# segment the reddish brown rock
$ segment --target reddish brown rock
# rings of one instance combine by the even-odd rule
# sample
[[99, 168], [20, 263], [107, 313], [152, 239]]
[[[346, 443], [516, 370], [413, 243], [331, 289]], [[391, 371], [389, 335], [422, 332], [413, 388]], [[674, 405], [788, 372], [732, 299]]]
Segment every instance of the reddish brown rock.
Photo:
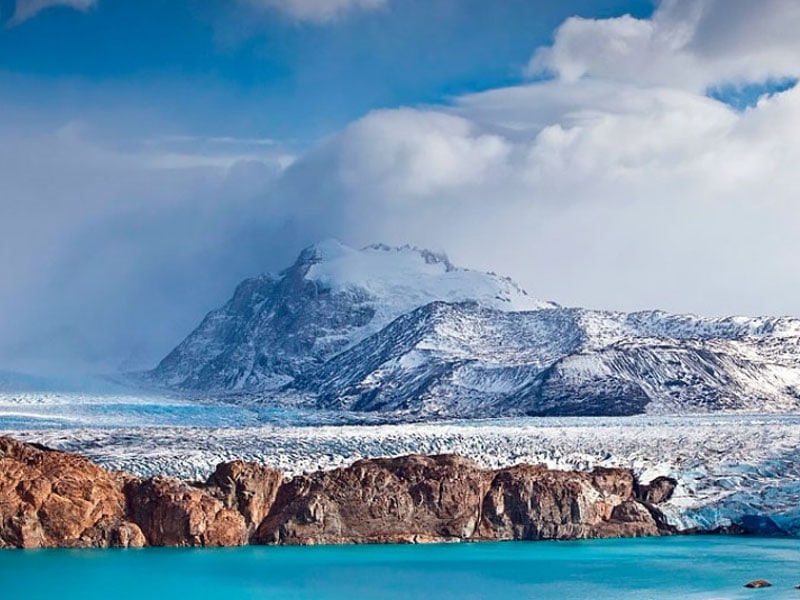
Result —
[[483, 503], [483, 514], [477, 537], [486, 540], [520, 540], [563, 539], [655, 535], [659, 533], [657, 525], [648, 511], [633, 499], [633, 477], [630, 471], [619, 469], [597, 469], [591, 473], [554, 471], [541, 466], [519, 465], [496, 472]]
[[649, 484], [641, 484], [637, 486], [637, 497], [642, 501], [654, 505], [660, 504], [670, 500], [673, 495], [678, 482], [672, 478], [663, 476], [659, 476], [651, 481]]
[[148, 545], [191, 546], [232, 546], [247, 543], [286, 544], [423, 542], [468, 540], [561, 539], [654, 535], [673, 532], [652, 502], [666, 496], [667, 484], [637, 486], [631, 472], [623, 469], [597, 469], [591, 472], [551, 471], [542, 466], [520, 465], [494, 471], [481, 469], [473, 462], [453, 455], [401, 457], [361, 460], [348, 467], [301, 476], [285, 481], [280, 473], [265, 466], [237, 461], [221, 464], [205, 484], [194, 485], [163, 477], [143, 479], [103, 470], [82, 457], [0, 438], [0, 547], [119, 547]]
[[480, 501], [485, 487], [483, 474], [474, 463], [456, 456], [412, 456], [398, 458], [361, 460], [346, 468], [296, 477], [281, 487], [272, 510], [254, 535], [254, 542], [261, 543], [309, 544], [363, 543], [389, 543], [465, 539], [472, 536], [480, 516]]
[[143, 546], [145, 539], [138, 527], [125, 518], [125, 498], [121, 489], [123, 480], [117, 475], [104, 470], [82, 457], [20, 443], [5, 437], [0, 437], [0, 547], [40, 548], [47, 547], [114, 547]]
[[651, 513], [633, 498], [634, 480], [630, 471], [619, 469], [598, 469], [590, 473], [551, 471], [541, 466], [521, 465], [494, 472], [481, 470], [474, 463], [455, 456], [411, 456], [391, 459], [361, 460], [350, 467], [295, 478], [281, 488], [271, 511], [254, 536], [254, 542], [294, 544], [404, 542], [465, 540], [526, 540], [658, 535], [659, 528]]
[[237, 510], [245, 518], [248, 538], [267, 515], [274, 502], [279, 489], [284, 479], [283, 474], [264, 465], [239, 461], [220, 463], [206, 484], [210, 492], [222, 501], [225, 507]]
[[140, 481], [132, 480], [126, 484], [124, 490], [128, 500], [127, 505], [129, 518], [141, 527], [149, 545], [158, 546], [236, 546], [246, 543], [246, 529], [244, 517], [236, 510], [224, 506], [222, 502], [203, 490], [177, 480], [163, 477], [155, 477]]

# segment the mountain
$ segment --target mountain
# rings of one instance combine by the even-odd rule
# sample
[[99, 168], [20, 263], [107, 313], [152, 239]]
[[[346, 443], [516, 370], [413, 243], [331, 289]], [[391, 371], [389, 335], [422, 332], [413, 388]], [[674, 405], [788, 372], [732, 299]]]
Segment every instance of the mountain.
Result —
[[243, 282], [226, 306], [209, 314], [198, 328], [148, 375], [152, 382], [206, 393], [237, 392], [263, 394], [289, 402], [300, 397], [326, 409], [393, 413], [415, 418], [532, 415], [617, 415], [734, 410], [789, 411], [800, 409], [800, 320], [788, 318], [740, 318], [712, 319], [654, 311], [627, 313], [569, 308], [534, 300], [509, 279], [454, 267], [445, 256], [410, 247], [394, 248], [381, 245], [355, 250], [329, 240], [304, 250], [293, 266], [277, 276], [264, 276]]
[[315, 394], [321, 406], [359, 411], [405, 411], [428, 416], [565, 415], [626, 415], [647, 412], [703, 412], [711, 410], [795, 410], [800, 403], [800, 320], [719, 320], [678, 317], [652, 312], [628, 314], [556, 307], [527, 312], [505, 313], [473, 303], [454, 304], [432, 303], [399, 318], [382, 331], [337, 356], [299, 380], [295, 387]]
[[446, 256], [408, 246], [397, 248], [377, 244], [357, 251], [334, 240], [328, 240], [305, 249], [292, 266], [277, 276], [265, 275], [244, 281], [237, 288], [232, 299], [221, 309], [209, 313], [197, 329], [165, 358], [150, 375], [151, 380], [178, 388], [207, 391], [240, 390], [276, 390], [292, 382], [296, 377], [379, 331], [399, 316], [434, 301], [459, 302], [471, 299], [501, 310], [514, 311], [534, 310], [555, 305], [534, 300], [511, 280], [490, 274], [454, 267]]

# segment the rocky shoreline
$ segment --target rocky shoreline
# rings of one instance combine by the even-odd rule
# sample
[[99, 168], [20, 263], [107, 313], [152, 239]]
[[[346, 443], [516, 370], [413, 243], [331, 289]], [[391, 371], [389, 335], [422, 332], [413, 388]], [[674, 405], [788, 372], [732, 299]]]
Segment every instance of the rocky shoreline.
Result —
[[523, 464], [495, 470], [484, 469], [457, 455], [409, 456], [360, 460], [346, 467], [287, 478], [283, 473], [260, 464], [235, 461], [220, 464], [206, 482], [188, 482], [160, 476], [143, 478], [126, 473], [105, 470], [83, 457], [0, 436], [0, 548], [190, 546], [236, 546], [248, 544], [282, 544], [286, 545], [568, 539], [669, 535], [675, 532], [656, 505], [669, 499], [676, 482], [663, 477], [641, 486], [629, 469], [597, 468], [590, 472], [549, 470], [543, 466]]

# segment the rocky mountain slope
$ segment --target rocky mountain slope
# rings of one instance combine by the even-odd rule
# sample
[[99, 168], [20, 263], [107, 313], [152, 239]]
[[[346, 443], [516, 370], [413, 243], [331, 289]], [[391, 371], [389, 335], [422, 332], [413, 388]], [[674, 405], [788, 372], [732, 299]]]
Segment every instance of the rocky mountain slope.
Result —
[[259, 464], [238, 461], [220, 464], [207, 482], [192, 484], [160, 476], [142, 479], [120, 472], [105, 471], [84, 458], [0, 437], [0, 548], [187, 546], [235, 546], [244, 544], [395, 543], [453, 541], [568, 539], [657, 535], [673, 532], [655, 504], [668, 499], [676, 482], [662, 478], [642, 487], [628, 470], [598, 468], [591, 472], [552, 471], [540, 466], [522, 465], [493, 471], [483, 470], [469, 460], [451, 455], [366, 459], [344, 468], [302, 475], [286, 481], [279, 472]]
[[327, 409], [389, 412], [409, 418], [532, 415], [627, 415], [648, 412], [670, 413], [730, 410], [789, 411], [800, 409], [800, 320], [787, 318], [741, 318], [711, 319], [653, 311], [630, 314], [569, 308], [534, 300], [509, 279], [454, 267], [446, 257], [410, 247], [373, 246], [357, 251], [331, 241], [305, 249], [294, 265], [277, 277], [265, 276], [243, 282], [226, 306], [209, 314], [200, 326], [147, 376], [153, 382], [206, 393], [242, 392], [284, 402], [305, 401]]
[[394, 248], [378, 245], [355, 251], [331, 239], [305, 249], [294, 264], [277, 276], [265, 275], [244, 281], [237, 288], [232, 299], [221, 309], [209, 313], [197, 329], [165, 358], [151, 374], [152, 380], [185, 389], [212, 391], [279, 389], [309, 368], [318, 365], [345, 349], [379, 331], [393, 320], [409, 311], [433, 301], [459, 302], [472, 299], [503, 310], [532, 310], [553, 305], [535, 301], [509, 279], [454, 267], [445, 256], [410, 247]]

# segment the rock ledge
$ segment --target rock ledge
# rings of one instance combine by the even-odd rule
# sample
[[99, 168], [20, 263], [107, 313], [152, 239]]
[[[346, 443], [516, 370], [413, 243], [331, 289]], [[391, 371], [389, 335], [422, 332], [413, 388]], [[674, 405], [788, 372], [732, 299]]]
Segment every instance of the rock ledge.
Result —
[[659, 481], [656, 487], [639, 486], [630, 470], [598, 468], [590, 472], [551, 471], [542, 466], [523, 464], [496, 470], [483, 470], [471, 461], [455, 455], [409, 456], [360, 460], [347, 467], [286, 479], [283, 474], [263, 465], [238, 461], [220, 464], [205, 483], [190, 483], [164, 477], [138, 478], [125, 473], [106, 471], [83, 457], [0, 437], [0, 548], [187, 546], [233, 546], [247, 544], [290, 544], [409, 543], [455, 541], [570, 539], [650, 536], [674, 533], [655, 504], [670, 496], [672, 481]]

